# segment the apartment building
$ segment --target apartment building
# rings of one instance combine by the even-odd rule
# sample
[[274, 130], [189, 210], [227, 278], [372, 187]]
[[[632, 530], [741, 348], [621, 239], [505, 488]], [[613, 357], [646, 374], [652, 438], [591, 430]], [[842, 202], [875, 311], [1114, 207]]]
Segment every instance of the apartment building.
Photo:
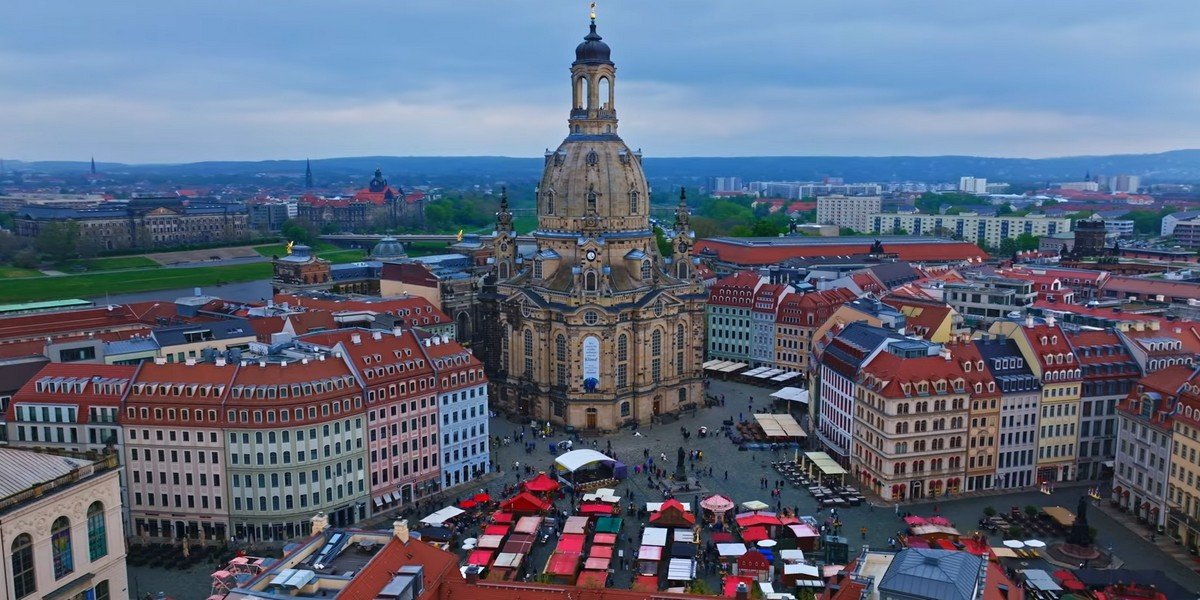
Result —
[[1002, 396], [1002, 392], [996, 383], [977, 344], [971, 341], [966, 334], [945, 345], [945, 350], [960, 366], [967, 383], [969, 398], [966, 469], [963, 490], [968, 492], [994, 489], [997, 468]]
[[943, 287], [944, 300], [962, 316], [965, 322], [973, 325], [986, 324], [1009, 317], [1015, 312], [1022, 316], [1033, 305], [1037, 298], [1033, 283], [1025, 280], [994, 276], [973, 276], [964, 281], [946, 283]]
[[792, 291], [790, 286], [767, 283], [759, 286], [755, 292], [751, 312], [751, 337], [750, 352], [751, 366], [756, 367], [766, 366], [775, 368], [776, 324], [780, 304]]
[[997, 249], [1004, 239], [1015, 239], [1021, 235], [1048, 236], [1071, 231], [1071, 220], [1067, 218], [1056, 218], [1044, 216], [985, 216], [974, 213], [964, 213], [956, 215], [900, 214], [884, 213], [869, 214], [869, 231], [878, 234], [897, 234], [949, 236]]
[[816, 437], [822, 448], [843, 466], [848, 466], [855, 455], [855, 442], [854, 427], [859, 374], [862, 369], [891, 342], [919, 344], [891, 330], [859, 322], [853, 322], [840, 327], [821, 353], [818, 365], [819, 384], [814, 386], [818, 389], [818, 394], [810, 409], [813, 413]]
[[882, 201], [880, 196], [864, 196], [824, 195], [817, 198], [817, 206], [816, 219], [818, 224], [824, 225], [828, 224], [851, 229], [860, 232], [870, 231], [871, 224], [870, 215], [882, 212]]
[[775, 335], [775, 363], [777, 368], [790, 370], [802, 373], [809, 373], [813, 347], [813, 336], [819, 327], [824, 324], [837, 309], [856, 298], [855, 294], [847, 288], [834, 288], [836, 289], [800, 294], [788, 294], [781, 300], [777, 313]]

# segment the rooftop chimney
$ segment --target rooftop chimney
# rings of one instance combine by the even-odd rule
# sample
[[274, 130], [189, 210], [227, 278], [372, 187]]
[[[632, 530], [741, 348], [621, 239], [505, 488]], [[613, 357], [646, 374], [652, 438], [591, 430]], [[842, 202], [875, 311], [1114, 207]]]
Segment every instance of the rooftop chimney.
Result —
[[215, 359], [215, 365], [219, 367], [227, 366], [226, 365], [226, 361], [225, 357], [221, 356], [217, 356]]
[[403, 519], [401, 520], [397, 520], [393, 522], [393, 535], [404, 544], [407, 544], [410, 538], [410, 533], [407, 519]]
[[311, 527], [311, 533], [315, 535], [319, 534], [327, 528], [329, 524], [328, 518], [324, 512], [318, 512], [310, 519]]
[[473, 585], [477, 583], [480, 569], [479, 567], [474, 565], [469, 565], [466, 571], [466, 579], [467, 583]]
[[403, 333], [403, 329], [399, 326], [395, 326], [393, 329], [393, 335], [397, 337], [401, 337]]
[[267, 363], [266, 364], [266, 360], [260, 360], [258, 364], [259, 364], [260, 368], [265, 368]]
[[280, 362], [280, 366], [282, 367], [286, 367], [288, 363], [286, 360], [284, 360]]
[[197, 360], [193, 357], [189, 357], [185, 360], [185, 364], [188, 366], [195, 366]]
[[1032, 315], [1027, 315], [1025, 321], [1025, 327], [1030, 328], [1034, 327], [1034, 319]]
[[318, 360], [323, 362], [325, 359], [326, 358], [324, 354], [318, 354]]
[[307, 365], [309, 361], [310, 360], [306, 357], [303, 357], [301, 360], [302, 365]]
[[943, 346], [939, 351], [939, 355], [947, 361], [952, 361], [952, 354], [950, 349]]
[[381, 340], [382, 336], [382, 332], [378, 330], [374, 330], [373, 332], [372, 330], [372, 338], [377, 341]]
[[165, 365], [166, 363], [166, 358], [164, 357], [155, 357], [153, 362], [157, 365]]
[[1045, 318], [1046, 324], [1051, 327], [1055, 326], [1056, 321], [1055, 317], [1052, 315], [1047, 315]]
[[355, 345], [360, 345], [362, 340], [361, 339], [361, 335], [357, 333], [353, 333], [351, 337], [351, 343]]

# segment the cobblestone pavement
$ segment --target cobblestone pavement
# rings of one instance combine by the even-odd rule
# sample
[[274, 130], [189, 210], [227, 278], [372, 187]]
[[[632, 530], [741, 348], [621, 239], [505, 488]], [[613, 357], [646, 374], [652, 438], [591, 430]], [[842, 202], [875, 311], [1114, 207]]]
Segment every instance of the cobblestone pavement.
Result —
[[[676, 422], [639, 428], [640, 437], [627, 429], [604, 437], [582, 437], [582, 444], [604, 452], [611, 442], [611, 455], [630, 465], [631, 476], [616, 487], [624, 502], [632, 494], [637, 503], [662, 500], [662, 493], [649, 487], [646, 475], [632, 476], [632, 464], [642, 462], [644, 449], [659, 463], [660, 454], [666, 454], [669, 472], [674, 470], [677, 448], [703, 450], [704, 460], [694, 465], [712, 469], [713, 475], [698, 478], [704, 492], [675, 494], [679, 500], [691, 502], [714, 493], [724, 494], [738, 503], [758, 499], [775, 507], [776, 501], [758, 483], [763, 476], [773, 481], [779, 477], [770, 466], [771, 461], [791, 458], [792, 452], [740, 451], [723, 435], [700, 439], [694, 433], [703, 425], [716, 432], [723, 420], [748, 415], [751, 396], [755, 407], [764, 408], [772, 389], [713, 380], [708, 393], [726, 396], [726, 406], [698, 409], [694, 415], [685, 414]], [[1089, 511], [1089, 521], [1098, 531], [1098, 545], [1111, 549], [1130, 569], [1161, 569], [1188, 589], [1200, 589], [1200, 576], [1189, 566], [1171, 559], [1163, 550], [1163, 536], [1157, 545], [1150, 542], [1143, 530], [1132, 531], [1100, 510]], [[928, 516], [937, 508], [938, 513], [949, 518], [966, 533], [972, 532], [985, 507], [991, 506], [1002, 512], [1015, 505], [1062, 506], [1074, 510], [1080, 496], [1086, 493], [1086, 484], [1075, 487], [1061, 487], [1049, 496], [1034, 490], [998, 495], [975, 495], [922, 503], [902, 503], [900, 510]], [[853, 553], [863, 545], [885, 549], [887, 539], [903, 527], [893, 505], [880, 506], [876, 504], [838, 510], [845, 536], [849, 539]], [[536, 470], [551, 470], [554, 457], [548, 450], [548, 443], [568, 438], [564, 434], [538, 441], [534, 452], [527, 455], [521, 442], [498, 447], [494, 456], [506, 473], [488, 490], [494, 493], [503, 485], [525, 480], [524, 467], [529, 464]], [[779, 501], [783, 506], [797, 508], [800, 515], [813, 515], [824, 521], [830, 512], [820, 511], [807, 491], [786, 485]], [[503, 437], [520, 431], [521, 426], [500, 416], [492, 421], [492, 433]], [[638, 528], [627, 524], [626, 535], [633, 538], [633, 549], [626, 545], [626, 555], [637, 550]], [[543, 553], [535, 553], [534, 564], [541, 567], [550, 548], [543, 548]], [[615, 576], [616, 587], [628, 586], [628, 576]], [[693, 433], [686, 442], [680, 432], [682, 426]], [[520, 461], [522, 473], [512, 471], [514, 461]], [[992, 536], [992, 543], [999, 546], [1000, 536]], [[559, 508], [567, 509], [567, 501], [559, 501]], [[865, 538], [859, 533], [862, 527], [868, 528]]]

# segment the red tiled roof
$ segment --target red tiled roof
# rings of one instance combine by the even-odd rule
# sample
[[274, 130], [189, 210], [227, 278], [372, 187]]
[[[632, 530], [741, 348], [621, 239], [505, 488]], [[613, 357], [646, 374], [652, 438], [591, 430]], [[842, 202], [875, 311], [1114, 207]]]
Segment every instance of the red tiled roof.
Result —
[[[951, 353], [952, 360], [959, 364], [967, 381], [972, 397], [986, 398], [1000, 395], [999, 388], [994, 385], [994, 380], [978, 348], [973, 341], [948, 343], [946, 347]], [[979, 393], [974, 390], [977, 383], [981, 385]]]
[[761, 277], [748, 271], [740, 271], [723, 278], [714, 283], [710, 289], [708, 303], [716, 305], [750, 308], [753, 304], [755, 291], [764, 281]]
[[[946, 382], [946, 393], [953, 391], [953, 381], [960, 379], [966, 381], [965, 374], [958, 360], [947, 360], [940, 356], [931, 356], [916, 358], [902, 358], [886, 351], [880, 353], [862, 369], [864, 373], [868, 373], [881, 381], [882, 387], [874, 390], [881, 395], [893, 398], [902, 398], [916, 395], [916, 383], [925, 382], [929, 384], [929, 391], [932, 395], [935, 389], [934, 384], [938, 380]], [[912, 384], [906, 395], [903, 384]]]
[[[762, 265], [778, 263], [791, 258], [809, 258], [862, 255], [869, 254], [870, 242], [831, 244], [793, 245], [747, 245], [721, 239], [705, 239], [697, 242], [693, 252], [698, 255], [707, 250], [714, 251], [719, 259], [728, 263], [744, 265]], [[978, 246], [967, 242], [927, 242], [917, 241], [906, 243], [893, 241], [884, 245], [885, 252], [897, 254], [900, 260], [920, 262], [956, 262], [970, 260], [980, 261], [988, 257]]]
[[[844, 304], [853, 300], [858, 296], [849, 288], [835, 288], [828, 290], [799, 294], [791, 294], [782, 301], [777, 313], [777, 322], [787, 324], [819, 327], [839, 308]], [[811, 323], [807, 320], [810, 313], [813, 317]]]
[[[31, 402], [78, 406], [77, 423], [89, 423], [90, 407], [119, 407], [131, 379], [137, 370], [135, 365], [114, 365], [67, 363], [48, 363], [13, 395], [7, 411], [7, 419], [11, 421], [15, 416], [15, 407], [18, 403]], [[53, 390], [38, 391], [38, 382], [49, 381], [64, 378], [83, 382], [83, 389], [80, 393], [69, 388]]]
[[927, 339], [949, 318], [953, 309], [946, 304], [936, 301], [925, 300], [897, 294], [890, 294], [880, 300], [885, 304], [905, 314], [906, 330], [910, 330], [914, 334]]

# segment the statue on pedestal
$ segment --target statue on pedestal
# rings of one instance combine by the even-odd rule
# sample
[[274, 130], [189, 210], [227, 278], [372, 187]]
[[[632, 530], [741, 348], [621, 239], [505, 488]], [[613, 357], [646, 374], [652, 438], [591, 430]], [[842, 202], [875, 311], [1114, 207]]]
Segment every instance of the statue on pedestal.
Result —
[[1067, 543], [1078, 547], [1085, 548], [1089, 547], [1093, 544], [1092, 536], [1087, 519], [1087, 508], [1088, 498], [1081, 495], [1078, 505], [1074, 522], [1067, 533], [1066, 540]]

